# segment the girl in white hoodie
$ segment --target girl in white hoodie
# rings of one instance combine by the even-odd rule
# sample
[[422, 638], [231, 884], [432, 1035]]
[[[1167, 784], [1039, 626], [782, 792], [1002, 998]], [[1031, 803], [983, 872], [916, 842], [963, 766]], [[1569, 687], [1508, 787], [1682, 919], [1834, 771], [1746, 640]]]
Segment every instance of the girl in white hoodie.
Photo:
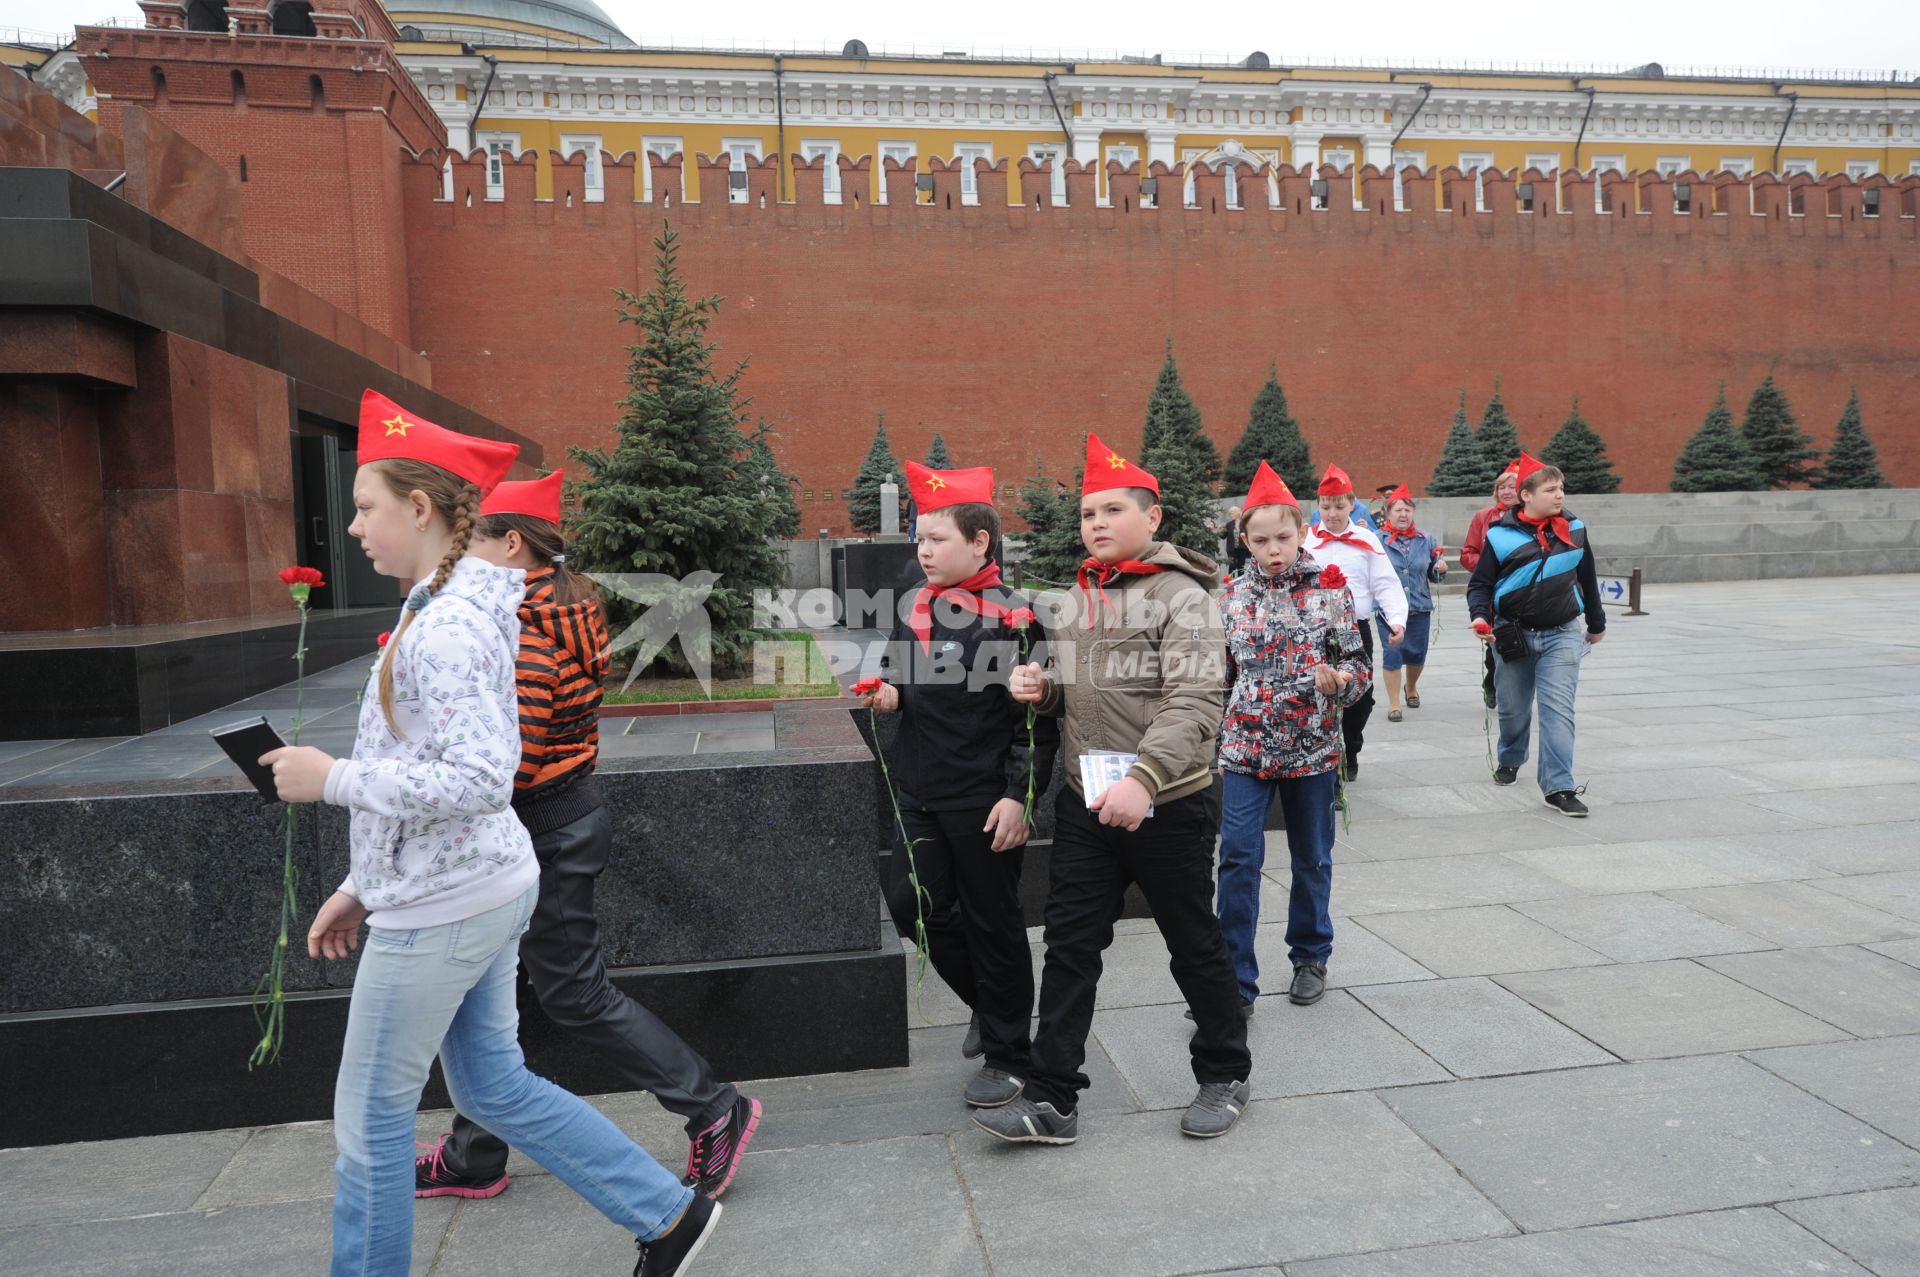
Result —
[[515, 673], [524, 573], [466, 555], [481, 496], [504, 476], [518, 449], [434, 427], [370, 391], [363, 403], [353, 534], [381, 573], [417, 583], [369, 681], [352, 758], [337, 760], [310, 746], [266, 754], [284, 801], [325, 800], [351, 809], [351, 873], [315, 917], [307, 942], [310, 956], [339, 960], [358, 947], [360, 924], [370, 927], [354, 982], [335, 1102], [338, 1183], [333, 1210], [333, 1275], [407, 1274], [413, 1233], [415, 1112], [436, 1053], [457, 1106], [528, 1154], [638, 1239], [643, 1277], [683, 1272], [710, 1235], [721, 1207], [688, 1189], [589, 1104], [527, 1070], [518, 1044], [515, 981], [519, 943], [537, 896], [538, 871], [529, 838], [510, 805], [520, 752]]

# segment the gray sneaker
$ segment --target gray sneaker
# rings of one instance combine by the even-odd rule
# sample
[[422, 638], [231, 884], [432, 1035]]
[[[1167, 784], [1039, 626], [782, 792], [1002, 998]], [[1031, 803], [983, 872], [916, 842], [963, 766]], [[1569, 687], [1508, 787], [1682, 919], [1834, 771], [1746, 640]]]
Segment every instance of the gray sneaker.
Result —
[[1007, 1104], [1020, 1096], [1024, 1089], [1024, 1081], [999, 1068], [987, 1065], [981, 1068], [965, 1087], [963, 1097], [965, 1104], [977, 1108], [996, 1108]]
[[1226, 1134], [1237, 1121], [1249, 1101], [1249, 1087], [1245, 1080], [1231, 1083], [1203, 1083], [1182, 1119], [1180, 1128], [1183, 1134], [1197, 1138], [1214, 1138]]
[[972, 1119], [976, 1126], [997, 1138], [1010, 1142], [1028, 1142], [1059, 1145], [1072, 1144], [1077, 1140], [1077, 1112], [1062, 1115], [1048, 1102], [1034, 1102], [1023, 1095], [1000, 1107], [974, 1112]]

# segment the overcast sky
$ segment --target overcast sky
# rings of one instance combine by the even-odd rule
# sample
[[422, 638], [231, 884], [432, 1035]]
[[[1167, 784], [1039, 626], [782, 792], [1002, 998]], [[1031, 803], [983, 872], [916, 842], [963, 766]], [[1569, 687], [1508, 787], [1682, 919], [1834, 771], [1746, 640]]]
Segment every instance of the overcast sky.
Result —
[[[634, 0], [600, 0], [614, 21], [642, 45], [703, 43], [718, 47], [837, 47], [856, 36], [875, 48], [1042, 50], [1045, 57], [1055, 49], [1237, 56], [1262, 48], [1279, 65], [1290, 59], [1390, 59], [1396, 62], [1475, 61], [1635, 65], [1651, 60], [1673, 65], [1853, 69], [1920, 77], [1920, 7], [1911, 0], [1857, 0], [1846, 4], [1810, 5], [1803, 0], [1624, 0], [1609, 5], [1541, 3], [1537, 0], [1478, 0], [1449, 4], [1428, 0], [1382, 0], [1361, 6], [1224, 2], [1189, 11], [1162, 4], [1132, 6], [1038, 5], [1028, 0], [981, 0], [958, 6], [869, 1], [799, 6], [788, 0], [706, 0], [701, 4], [666, 6]], [[0, 0], [0, 26], [54, 31], [109, 16], [138, 19], [134, 0]]]

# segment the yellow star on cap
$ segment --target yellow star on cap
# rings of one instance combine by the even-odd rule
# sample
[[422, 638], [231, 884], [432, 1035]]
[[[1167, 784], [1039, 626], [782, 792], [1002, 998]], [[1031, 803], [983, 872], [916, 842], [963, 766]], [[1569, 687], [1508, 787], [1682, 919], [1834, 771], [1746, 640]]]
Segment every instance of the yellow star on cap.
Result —
[[948, 486], [945, 480], [936, 474], [927, 478], [926, 485], [930, 492], [936, 492]]
[[1106, 459], [1112, 469], [1118, 470], [1126, 468], [1128, 464], [1127, 460], [1115, 452], [1110, 451]]
[[401, 415], [396, 415], [395, 417], [383, 420], [382, 424], [386, 426], [386, 437], [398, 434], [405, 438], [407, 430], [414, 424], [406, 419]]

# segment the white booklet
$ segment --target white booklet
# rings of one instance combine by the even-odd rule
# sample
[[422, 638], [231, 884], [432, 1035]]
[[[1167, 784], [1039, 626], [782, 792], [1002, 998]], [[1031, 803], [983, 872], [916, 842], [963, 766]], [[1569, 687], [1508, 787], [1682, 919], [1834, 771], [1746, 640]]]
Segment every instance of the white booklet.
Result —
[[[1125, 777], [1138, 758], [1137, 754], [1093, 751], [1080, 755], [1082, 787], [1084, 797], [1089, 804], [1115, 783]], [[1146, 815], [1151, 816], [1154, 809], [1150, 804]]]

